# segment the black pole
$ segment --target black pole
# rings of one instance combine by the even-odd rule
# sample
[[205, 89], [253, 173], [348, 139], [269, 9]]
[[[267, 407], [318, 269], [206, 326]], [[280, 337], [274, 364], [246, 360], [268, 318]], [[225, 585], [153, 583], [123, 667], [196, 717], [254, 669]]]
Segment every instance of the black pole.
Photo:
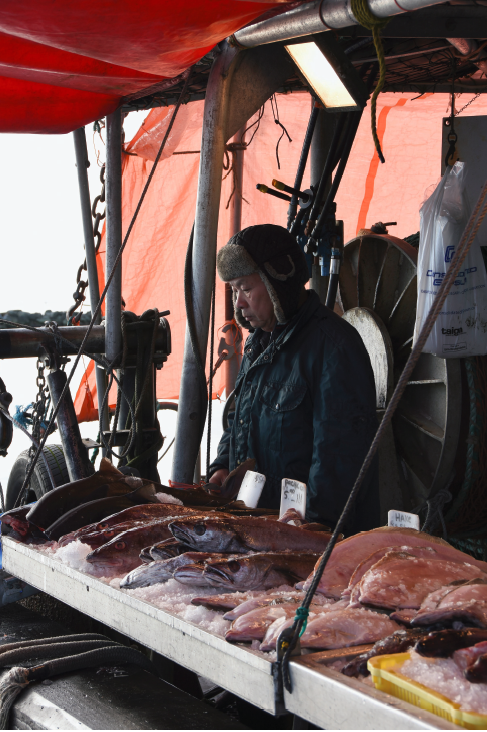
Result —
[[[300, 190], [307, 162], [312, 139], [316, 123], [320, 109], [315, 102], [312, 109], [307, 128], [299, 161], [294, 184], [294, 188]], [[295, 218], [298, 204], [298, 196], [293, 194], [288, 210], [288, 230], [290, 227], [292, 222]]]

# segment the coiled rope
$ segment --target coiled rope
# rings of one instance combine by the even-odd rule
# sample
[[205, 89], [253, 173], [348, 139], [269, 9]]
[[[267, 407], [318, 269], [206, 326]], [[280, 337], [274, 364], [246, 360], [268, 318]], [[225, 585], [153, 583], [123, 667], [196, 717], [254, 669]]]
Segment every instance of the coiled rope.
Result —
[[379, 63], [379, 79], [371, 99], [371, 127], [373, 140], [381, 163], [385, 162], [377, 132], [376, 111], [376, 104], [378, 96], [384, 86], [386, 71], [385, 55], [380, 33], [385, 27], [390, 20], [387, 18], [379, 18], [372, 13], [369, 7], [367, 0], [351, 0], [351, 6], [352, 12], [358, 22], [367, 29], [372, 31], [373, 40]]

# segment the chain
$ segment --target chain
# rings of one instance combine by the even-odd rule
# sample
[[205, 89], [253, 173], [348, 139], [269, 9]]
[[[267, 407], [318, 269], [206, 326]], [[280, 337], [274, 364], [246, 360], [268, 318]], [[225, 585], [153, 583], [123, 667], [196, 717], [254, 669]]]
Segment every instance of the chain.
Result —
[[[79, 325], [81, 318], [81, 309], [77, 312], [86, 298], [85, 291], [89, 282], [81, 279], [83, 271], [87, 271], [86, 258], [81, 266], [79, 267], [76, 280], [77, 284], [77, 288], [73, 295], [75, 303], [69, 309], [66, 314], [68, 325]], [[102, 189], [100, 194], [93, 201], [91, 212], [94, 220], [93, 229], [93, 234], [95, 242], [95, 256], [98, 251], [101, 241], [100, 223], [106, 216], [106, 208], [101, 212], [97, 211], [97, 207], [99, 203], [105, 203], [105, 164], [103, 164], [100, 171], [100, 180], [102, 184]]]
[[[32, 437], [36, 444], [39, 444], [46, 428], [45, 419], [50, 399], [49, 390], [46, 384], [45, 373], [45, 364], [39, 357], [36, 364], [37, 370], [36, 384], [38, 389], [32, 408], [31, 421], [32, 419]], [[27, 476], [36, 451], [34, 441], [29, 448], [28, 454], [29, 460], [26, 469]], [[28, 490], [30, 482], [24, 486], [23, 496], [21, 498], [20, 505], [22, 505]]]
[[481, 93], [477, 93], [473, 98], [462, 107], [459, 111], [455, 112], [455, 116], [457, 116], [460, 114], [478, 98], [481, 96]]

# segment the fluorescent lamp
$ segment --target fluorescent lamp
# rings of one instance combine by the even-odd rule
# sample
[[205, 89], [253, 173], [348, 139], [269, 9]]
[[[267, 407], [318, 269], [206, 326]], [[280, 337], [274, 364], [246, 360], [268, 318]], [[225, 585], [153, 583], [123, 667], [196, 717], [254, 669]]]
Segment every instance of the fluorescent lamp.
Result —
[[310, 86], [326, 108], [332, 111], [345, 111], [358, 110], [364, 107], [368, 95], [362, 81], [336, 41], [328, 32], [313, 36], [308, 36], [306, 40], [286, 43], [285, 48]]

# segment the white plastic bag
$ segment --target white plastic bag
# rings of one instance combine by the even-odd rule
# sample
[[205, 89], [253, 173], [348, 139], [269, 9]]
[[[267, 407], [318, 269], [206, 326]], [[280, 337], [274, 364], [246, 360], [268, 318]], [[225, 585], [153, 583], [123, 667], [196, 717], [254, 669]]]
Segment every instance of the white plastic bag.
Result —
[[[469, 214], [464, 192], [465, 164], [457, 161], [453, 167], [449, 167], [432, 195], [425, 201], [420, 211], [420, 243], [418, 259], [418, 295], [414, 338], [415, 342], [437, 294], [466, 226]], [[484, 355], [487, 351], [487, 278], [478, 236], [474, 241], [462, 265], [461, 269], [427, 340], [423, 350], [444, 358]]]

